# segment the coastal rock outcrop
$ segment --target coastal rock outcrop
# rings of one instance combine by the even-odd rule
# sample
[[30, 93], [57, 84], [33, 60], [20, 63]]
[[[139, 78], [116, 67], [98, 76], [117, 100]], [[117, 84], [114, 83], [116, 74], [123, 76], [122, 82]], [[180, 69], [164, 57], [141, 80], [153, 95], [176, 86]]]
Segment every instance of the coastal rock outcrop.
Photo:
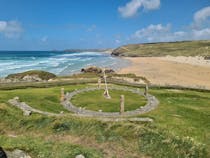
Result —
[[[81, 72], [86, 73], [94, 73], [99, 74], [103, 72], [103, 69], [95, 66], [90, 66], [92, 67], [89, 67], [81, 69]], [[107, 69], [106, 68], [105, 73], [114, 73], [116, 72], [112, 69]]]
[[19, 82], [34, 82], [47, 81], [51, 79], [53, 79], [57, 76], [54, 74], [49, 72], [37, 70], [33, 70], [24, 72], [20, 73], [12, 74], [9, 75], [5, 78], [0, 79], [1, 84], [2, 83]]

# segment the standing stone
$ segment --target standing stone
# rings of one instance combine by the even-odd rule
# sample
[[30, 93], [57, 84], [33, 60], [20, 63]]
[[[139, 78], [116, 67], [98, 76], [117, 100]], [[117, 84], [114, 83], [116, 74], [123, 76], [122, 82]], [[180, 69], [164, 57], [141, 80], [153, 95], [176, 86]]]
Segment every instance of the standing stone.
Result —
[[148, 85], [146, 83], [145, 88], [145, 90], [144, 95], [147, 96], [148, 92]]
[[64, 88], [61, 88], [61, 93], [60, 100], [62, 103], [65, 99]]
[[98, 81], [98, 87], [100, 90], [101, 86], [101, 78], [99, 78]]
[[121, 95], [120, 98], [120, 114], [123, 114], [124, 112], [124, 95]]

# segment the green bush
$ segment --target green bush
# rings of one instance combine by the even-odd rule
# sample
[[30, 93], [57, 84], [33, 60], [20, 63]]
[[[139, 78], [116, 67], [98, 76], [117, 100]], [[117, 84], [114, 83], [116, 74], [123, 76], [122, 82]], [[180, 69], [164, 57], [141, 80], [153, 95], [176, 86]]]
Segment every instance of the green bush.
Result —
[[176, 157], [181, 158], [206, 158], [207, 156], [207, 152], [205, 148], [205, 145], [200, 143], [195, 142], [192, 138], [188, 137], [183, 137], [173, 136], [170, 134], [166, 133], [166, 130], [161, 130], [145, 129], [140, 133], [139, 138], [139, 145], [140, 151], [146, 153], [151, 156], [157, 158], [167, 157], [168, 158], [172, 158]]

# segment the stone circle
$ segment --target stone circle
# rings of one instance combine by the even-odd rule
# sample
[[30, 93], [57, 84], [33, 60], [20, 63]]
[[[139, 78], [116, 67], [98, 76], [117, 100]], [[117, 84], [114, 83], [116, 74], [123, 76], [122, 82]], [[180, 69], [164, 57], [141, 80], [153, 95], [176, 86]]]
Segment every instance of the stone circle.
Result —
[[70, 93], [66, 93], [65, 97], [65, 101], [61, 103], [66, 109], [77, 114], [78, 115], [86, 116], [103, 117], [115, 117], [126, 116], [130, 116], [147, 113], [148, 112], [154, 109], [158, 106], [159, 102], [156, 98], [156, 97], [149, 94], [146, 95], [142, 92], [137, 89], [136, 90], [131, 88], [125, 87], [112, 87], [108, 89], [110, 89], [126, 91], [130, 91], [130, 92], [138, 94], [144, 96], [147, 100], [147, 101], [146, 105], [135, 110], [131, 111], [126, 111], [122, 113], [118, 112], [106, 112], [98, 111], [88, 110], [74, 106], [71, 101], [72, 97], [80, 93], [85, 92], [91, 91], [100, 90], [100, 88], [83, 88], [85, 89], [76, 90]]

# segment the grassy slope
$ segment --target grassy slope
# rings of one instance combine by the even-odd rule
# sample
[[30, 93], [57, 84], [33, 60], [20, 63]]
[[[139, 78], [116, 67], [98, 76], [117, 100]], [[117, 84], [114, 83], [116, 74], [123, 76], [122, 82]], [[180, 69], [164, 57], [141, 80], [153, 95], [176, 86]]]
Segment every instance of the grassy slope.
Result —
[[36, 75], [43, 80], [48, 80], [56, 77], [56, 75], [52, 73], [44, 71], [38, 70], [32, 70], [30, 71], [23, 72], [21, 73], [11, 74], [6, 77], [8, 79], [12, 79], [16, 78], [17, 79], [21, 79], [26, 76], [29, 75], [29, 76]]
[[179, 90], [175, 91], [171, 90], [150, 90], [151, 93], [157, 97], [160, 101], [159, 108], [145, 115], [154, 118], [157, 125], [168, 130], [175, 135], [187, 137], [188, 136], [194, 138], [197, 142], [202, 142], [207, 145], [208, 151], [210, 151], [210, 121], [209, 123], [210, 117], [210, 97], [209, 92], [200, 92], [185, 90]]
[[119, 47], [112, 52], [112, 55], [120, 56], [137, 57], [163, 56], [169, 55], [174, 56], [210, 56], [210, 41], [187, 41], [185, 42], [176, 42], [166, 43], [138, 44], [131, 44]]
[[97, 110], [95, 111], [101, 110], [105, 112], [119, 112], [120, 110], [120, 95], [124, 95], [125, 97], [125, 111], [129, 111], [134, 110], [140, 107], [140, 106], [144, 106], [146, 104], [146, 100], [144, 97], [137, 94], [126, 91], [115, 90], [111, 90], [109, 91], [110, 95], [113, 98], [109, 99], [105, 99], [103, 95], [104, 90], [99, 90], [101, 91], [95, 91], [85, 92], [77, 95], [72, 98], [72, 103], [77, 106], [80, 107], [86, 107], [86, 109], [93, 110]]
[[[186, 153], [191, 154], [187, 157], [208, 157], [206, 156], [202, 156], [202, 146], [195, 142], [205, 143], [209, 152], [210, 146], [209, 136], [210, 130], [210, 126], [209, 122], [210, 118], [210, 101], [209, 92], [199, 92], [186, 90], [178, 91], [163, 89], [153, 89], [149, 91], [156, 96], [157, 96], [160, 101], [159, 108], [149, 113], [144, 115], [154, 118], [155, 122], [151, 124], [144, 124], [136, 122], [112, 123], [104, 123], [90, 119], [84, 118], [65, 117], [61, 118], [47, 117], [34, 114], [29, 117], [24, 117], [20, 111], [12, 107], [5, 104], [8, 98], [7, 94], [12, 91], [1, 91], [0, 118], [1, 118], [0, 125], [0, 145], [8, 149], [18, 147], [27, 151], [34, 155], [41, 154], [46, 157], [53, 157], [52, 153], [57, 152], [58, 156], [56, 157], [71, 157], [77, 153], [81, 152], [86, 154], [89, 157], [102, 157], [102, 152], [108, 157], [116, 155], [123, 157], [138, 157], [141, 152], [156, 157], [179, 157], [186, 157]], [[66, 90], [71, 90], [77, 88], [83, 87], [84, 85], [75, 86], [66, 86]], [[181, 138], [188, 136], [194, 138], [195, 141]], [[19, 136], [15, 138], [7, 136], [12, 133]], [[29, 89], [22, 89], [22, 94]], [[55, 87], [55, 92], [58, 90], [61, 88]], [[75, 144], [74, 139], [69, 139], [69, 137], [77, 140]], [[81, 142], [77, 141], [81, 138]], [[29, 93], [24, 95], [30, 95]]]

